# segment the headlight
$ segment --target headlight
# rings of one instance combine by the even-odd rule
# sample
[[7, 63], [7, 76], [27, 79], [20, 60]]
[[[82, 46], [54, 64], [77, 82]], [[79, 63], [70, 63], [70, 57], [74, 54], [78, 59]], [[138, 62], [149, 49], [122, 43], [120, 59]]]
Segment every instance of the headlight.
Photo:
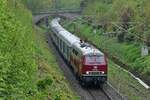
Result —
[[88, 70], [86, 73], [87, 74], [89, 74]]
[[103, 71], [100, 73], [104, 74], [106, 72]]

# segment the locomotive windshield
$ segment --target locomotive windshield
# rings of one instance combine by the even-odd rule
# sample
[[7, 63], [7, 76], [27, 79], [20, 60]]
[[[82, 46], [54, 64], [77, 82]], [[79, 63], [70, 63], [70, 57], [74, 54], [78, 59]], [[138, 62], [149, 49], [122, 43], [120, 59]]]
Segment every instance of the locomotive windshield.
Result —
[[103, 55], [88, 55], [86, 56], [85, 57], [85, 65], [104, 65], [105, 63], [105, 59]]

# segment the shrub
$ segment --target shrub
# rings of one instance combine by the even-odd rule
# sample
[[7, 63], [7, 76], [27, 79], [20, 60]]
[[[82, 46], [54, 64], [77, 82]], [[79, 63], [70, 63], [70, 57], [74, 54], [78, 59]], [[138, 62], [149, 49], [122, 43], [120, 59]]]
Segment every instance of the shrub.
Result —
[[46, 87], [51, 85], [53, 81], [52, 81], [51, 77], [46, 77], [45, 79], [39, 80], [37, 84], [38, 90], [42, 90], [46, 89]]

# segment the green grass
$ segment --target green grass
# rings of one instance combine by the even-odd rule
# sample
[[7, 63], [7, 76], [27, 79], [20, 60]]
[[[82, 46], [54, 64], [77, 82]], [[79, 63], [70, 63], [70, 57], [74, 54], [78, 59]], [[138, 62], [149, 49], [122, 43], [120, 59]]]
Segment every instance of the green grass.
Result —
[[14, 1], [10, 0], [11, 1], [5, 0], [0, 0], [0, 13], [1, 11], [0, 18], [0, 100], [44, 100], [48, 99], [57, 100], [71, 100], [69, 99], [77, 100], [78, 98], [72, 91], [70, 88], [68, 83], [59, 68], [55, 59], [55, 58], [52, 53], [49, 52], [49, 50], [48, 46], [45, 41], [44, 34], [41, 30], [37, 30], [40, 32], [36, 32], [33, 26], [31, 12], [27, 10], [25, 6], [20, 2], [14, 3]]
[[[1, 14], [0, 19], [0, 75], [0, 98], [3, 99], [10, 99], [8, 100], [14, 99], [18, 100], [23, 99], [29, 99], [35, 94], [36, 90], [36, 84], [34, 81], [36, 74], [37, 67], [36, 66], [35, 59], [33, 59], [34, 51], [34, 41], [33, 37], [32, 20], [31, 13], [28, 11], [19, 3], [15, 6], [13, 6], [13, 2], [5, 0], [1, 0], [0, 3], [0, 10]], [[27, 19], [23, 18], [28, 18], [28, 21]]]
[[[118, 36], [118, 32], [121, 31], [123, 32], [121, 28], [120, 30], [121, 27], [126, 27], [125, 38], [124, 40], [127, 41], [131, 41], [140, 42], [142, 46], [143, 45], [149, 45], [150, 43], [150, 34], [149, 25], [150, 9], [149, 10], [150, 2], [147, 0], [108, 0], [96, 0], [89, 2], [89, 3], [85, 9], [84, 12], [86, 18], [88, 19], [92, 19], [92, 24], [104, 26], [103, 30], [106, 32], [116, 32]], [[128, 23], [127, 27], [123, 24]], [[135, 38], [133, 38], [131, 40], [131, 36]], [[90, 16], [91, 15], [93, 16]], [[144, 42], [146, 43], [143, 43]]]
[[40, 92], [37, 95], [38, 98], [45, 99], [43, 98], [47, 99], [47, 97], [51, 98], [53, 100], [77, 100], [80, 98], [71, 90], [68, 82], [64, 76], [62, 71], [60, 69], [57, 63], [55, 56], [53, 55], [53, 51], [48, 47], [50, 46], [46, 43], [46, 39], [44, 30], [37, 28], [36, 37], [36, 55], [38, 62], [37, 62], [39, 67], [38, 76], [38, 80], [40, 80], [48, 76], [50, 76], [53, 81], [52, 85], [48, 87], [44, 91]]
[[122, 94], [130, 100], [149, 100], [150, 98], [150, 90], [147, 90], [140, 84], [134, 79], [126, 72], [125, 72], [121, 69], [116, 66], [119, 66], [110, 61], [109, 64], [109, 68], [108, 79], [111, 84]]

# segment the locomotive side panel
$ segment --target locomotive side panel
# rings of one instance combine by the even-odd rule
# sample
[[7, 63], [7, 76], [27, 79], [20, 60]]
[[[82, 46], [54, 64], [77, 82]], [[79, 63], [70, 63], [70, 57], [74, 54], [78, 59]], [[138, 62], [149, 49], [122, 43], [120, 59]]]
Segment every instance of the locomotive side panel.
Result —
[[71, 66], [72, 66], [75, 73], [76, 74], [78, 74], [78, 76], [81, 76], [82, 73], [81, 72], [82, 65], [83, 63], [82, 64], [83, 59], [83, 55], [78, 51], [74, 48], [72, 48], [70, 58]]

